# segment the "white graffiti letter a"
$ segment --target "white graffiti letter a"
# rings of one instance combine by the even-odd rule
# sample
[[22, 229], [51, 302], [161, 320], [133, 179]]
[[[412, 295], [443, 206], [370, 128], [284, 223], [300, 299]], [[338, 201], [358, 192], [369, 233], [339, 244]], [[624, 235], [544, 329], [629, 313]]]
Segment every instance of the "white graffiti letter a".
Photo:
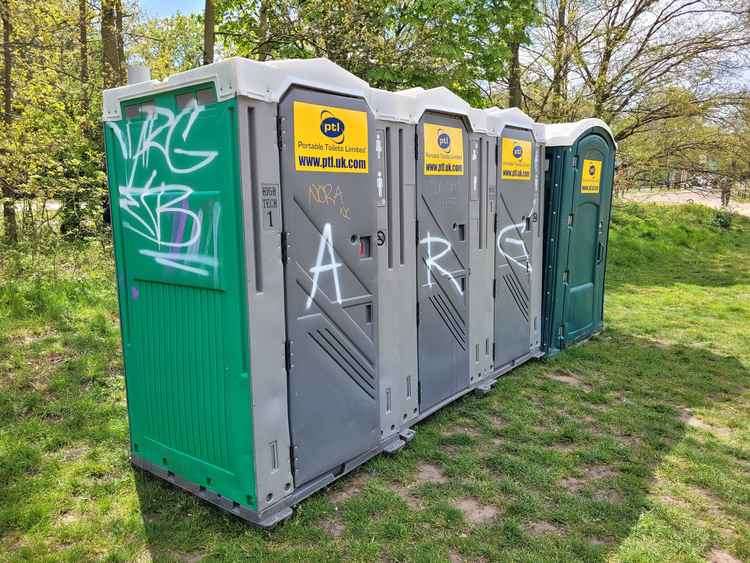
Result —
[[[333, 272], [335, 290], [336, 294], [336, 303], [341, 304], [342, 299], [340, 289], [338, 270], [343, 264], [337, 263], [335, 259], [330, 223], [326, 223], [322, 233], [318, 250], [315, 266], [308, 270], [313, 274], [312, 289], [306, 303], [306, 309], [310, 308], [318, 288], [319, 277], [321, 273], [331, 271]], [[330, 262], [324, 264], [323, 260], [326, 250], [328, 251]]]

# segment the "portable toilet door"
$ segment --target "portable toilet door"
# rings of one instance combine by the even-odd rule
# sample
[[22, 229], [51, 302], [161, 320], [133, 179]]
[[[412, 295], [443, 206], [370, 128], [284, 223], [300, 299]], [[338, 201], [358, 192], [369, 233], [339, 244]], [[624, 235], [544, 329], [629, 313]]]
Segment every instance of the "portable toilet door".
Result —
[[380, 436], [378, 402], [376, 318], [377, 306], [375, 241], [377, 188], [370, 150], [375, 144], [373, 118], [364, 99], [293, 86], [279, 103], [282, 142], [281, 165], [285, 242], [289, 401], [290, 428], [292, 441], [295, 483], [304, 483], [376, 446]]
[[539, 169], [541, 164], [541, 128], [517, 108], [505, 110], [488, 110], [490, 114], [500, 121], [500, 135], [497, 148], [497, 200], [495, 222], [494, 325], [494, 365], [496, 373], [501, 374], [532, 357], [539, 355], [540, 336], [542, 250], [543, 234], [541, 212], [542, 187]]
[[469, 151], [469, 133], [461, 116], [429, 111], [424, 114], [418, 127], [417, 194], [418, 267], [417, 272], [418, 324], [418, 358], [420, 393], [420, 412], [429, 411], [457, 394], [469, 384], [468, 370], [469, 364], [467, 319], [466, 280], [468, 273], [468, 242], [467, 238], [469, 177], [465, 170], [465, 158]]
[[604, 287], [608, 234], [610, 218], [616, 144], [610, 130], [605, 123], [597, 119], [587, 119], [573, 123], [545, 126], [547, 168], [546, 231], [544, 304], [544, 345], [547, 355], [553, 355], [565, 347], [588, 338], [602, 328]]

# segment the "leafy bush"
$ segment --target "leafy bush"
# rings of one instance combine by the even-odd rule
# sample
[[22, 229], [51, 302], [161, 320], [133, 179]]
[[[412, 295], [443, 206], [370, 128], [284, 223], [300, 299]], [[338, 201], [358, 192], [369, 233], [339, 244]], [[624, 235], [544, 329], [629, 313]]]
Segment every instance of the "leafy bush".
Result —
[[717, 210], [713, 218], [712, 223], [715, 226], [727, 230], [731, 227], [732, 221], [732, 213], [726, 210]]

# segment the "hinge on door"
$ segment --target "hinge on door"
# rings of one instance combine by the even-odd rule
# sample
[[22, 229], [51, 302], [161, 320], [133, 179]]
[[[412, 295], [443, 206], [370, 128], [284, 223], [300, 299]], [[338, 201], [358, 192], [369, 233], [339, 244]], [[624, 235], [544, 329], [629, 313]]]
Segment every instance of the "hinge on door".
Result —
[[287, 234], [285, 231], [281, 231], [280, 235], [281, 257], [282, 263], [286, 265], [288, 257], [287, 244]]
[[569, 214], [567, 220], [567, 225], [571, 227], [574, 221], [574, 214], [570, 213], [572, 214]]
[[283, 119], [281, 116], [277, 116], [276, 121], [276, 126], [277, 146], [279, 151], [281, 151], [283, 146], [283, 142], [282, 127]]
[[415, 130], [414, 141], [414, 150], [415, 160], [418, 160], [419, 156], [419, 147], [418, 134]]
[[494, 280], [493, 278], [492, 295], [493, 299], [496, 298], [496, 281], [497, 283], [496, 277]]
[[568, 269], [563, 272], [562, 279], [563, 283], [566, 284], [568, 283], [569, 273]]
[[418, 326], [420, 322], [420, 306], [418, 302], [416, 305], [416, 322]]
[[286, 340], [284, 345], [285, 349], [284, 353], [285, 357], [285, 367], [288, 375], [290, 371], [292, 363], [291, 362], [291, 342], [288, 340]]
[[559, 326], [558, 335], [559, 333], [559, 338], [562, 339], [564, 338], [564, 324], [562, 324]]
[[496, 213], [494, 214], [493, 227], [493, 232], [497, 233], [497, 230], [498, 214]]
[[293, 475], [295, 472], [295, 457], [294, 446], [290, 444], [289, 450], [290, 468]]

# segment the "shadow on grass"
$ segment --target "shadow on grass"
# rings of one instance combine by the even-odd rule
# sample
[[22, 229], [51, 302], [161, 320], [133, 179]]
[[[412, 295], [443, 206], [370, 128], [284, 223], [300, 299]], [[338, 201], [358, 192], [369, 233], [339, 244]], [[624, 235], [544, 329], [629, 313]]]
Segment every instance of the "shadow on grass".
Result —
[[[269, 532], [256, 530], [142, 472], [135, 470], [143, 521], [152, 555], [179, 557], [183, 554], [284, 559], [335, 559], [356, 553], [409, 561], [431, 553], [446, 558], [451, 551], [467, 558], [530, 560], [569, 559], [604, 560], [628, 538], [644, 513], [652, 509], [656, 470], [678, 446], [724, 472], [742, 452], [715, 443], [684, 439], [692, 412], [705, 408], [720, 409], [750, 387], [750, 372], [736, 358], [719, 356], [701, 348], [666, 345], [609, 330], [583, 346], [576, 347], [552, 360], [527, 364], [501, 379], [488, 397], [465, 397], [417, 426], [417, 439], [394, 458], [380, 456], [364, 467], [370, 486], [338, 507], [322, 492], [303, 502], [292, 519]], [[449, 481], [412, 492], [423, 502], [424, 510], [413, 511], [388, 491], [389, 482], [409, 479], [416, 464], [427, 462], [440, 464]], [[501, 516], [481, 526], [469, 526], [449, 505], [452, 498], [471, 496], [500, 507]], [[320, 531], [320, 523], [328, 517], [341, 522], [343, 532], [334, 538]], [[477, 436], [445, 437], [445, 430], [464, 426], [469, 421]], [[708, 549], [691, 534], [684, 534], [699, 544], [677, 546], [677, 554]], [[569, 383], [548, 376], [556, 372], [568, 374]], [[700, 486], [698, 473], [684, 477]], [[489, 421], [502, 417], [501, 427]], [[369, 542], [375, 551], [362, 551]]]

